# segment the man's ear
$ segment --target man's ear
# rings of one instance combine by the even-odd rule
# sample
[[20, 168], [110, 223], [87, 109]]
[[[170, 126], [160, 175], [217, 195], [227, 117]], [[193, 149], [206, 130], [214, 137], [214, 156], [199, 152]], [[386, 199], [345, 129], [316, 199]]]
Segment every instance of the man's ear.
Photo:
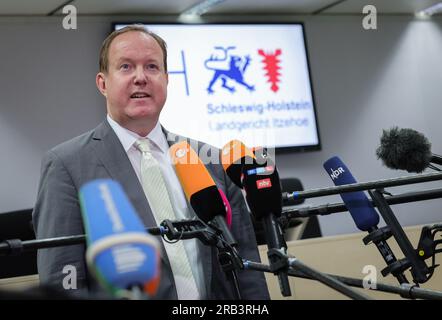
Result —
[[105, 74], [101, 72], [99, 72], [96, 76], [96, 84], [99, 91], [106, 97], [107, 95], [106, 78]]

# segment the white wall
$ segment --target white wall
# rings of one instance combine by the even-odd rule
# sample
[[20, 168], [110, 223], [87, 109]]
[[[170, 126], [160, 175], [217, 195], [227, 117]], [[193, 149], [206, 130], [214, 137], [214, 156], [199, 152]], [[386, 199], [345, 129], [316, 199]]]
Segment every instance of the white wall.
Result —
[[0, 212], [29, 208], [34, 204], [40, 172], [40, 162], [44, 151], [61, 142], [92, 128], [105, 114], [103, 100], [95, 88], [95, 76], [97, 68], [97, 54], [102, 38], [110, 28], [106, 23], [90, 23], [79, 27], [78, 31], [66, 31], [61, 26], [61, 19], [42, 18], [38, 19], [0, 18], [0, 27], [0, 143], [2, 154], [0, 158]]
[[[433, 152], [442, 152], [442, 129], [439, 123], [442, 98], [442, 20], [418, 21], [403, 17], [378, 17], [378, 30], [368, 31], [362, 29], [361, 18], [348, 16], [294, 17], [283, 20], [305, 21], [307, 38], [323, 151], [278, 156], [277, 161], [282, 177], [295, 176], [301, 179], [306, 189], [330, 186], [331, 182], [322, 168], [322, 162], [334, 155], [339, 155], [360, 182], [403, 175], [407, 172], [397, 172], [384, 168], [375, 155], [382, 129], [395, 125], [413, 128], [424, 133], [433, 144]], [[41, 158], [44, 152], [53, 146], [95, 127], [105, 116], [104, 100], [95, 88], [95, 76], [98, 66], [98, 53], [101, 42], [110, 30], [112, 21], [130, 21], [127, 17], [90, 17], [78, 19], [78, 30], [63, 30], [61, 17], [45, 18], [0, 18], [0, 146], [2, 151], [0, 159], [0, 212], [9, 211], [32, 207], [36, 198]], [[439, 199], [411, 205], [395, 206], [398, 218], [404, 225], [423, 224], [442, 220]], [[347, 213], [320, 218], [323, 234], [330, 235], [357, 231]], [[438, 182], [390, 189], [394, 192], [440, 186]], [[338, 197], [308, 199], [307, 204], [319, 204], [338, 201]]]

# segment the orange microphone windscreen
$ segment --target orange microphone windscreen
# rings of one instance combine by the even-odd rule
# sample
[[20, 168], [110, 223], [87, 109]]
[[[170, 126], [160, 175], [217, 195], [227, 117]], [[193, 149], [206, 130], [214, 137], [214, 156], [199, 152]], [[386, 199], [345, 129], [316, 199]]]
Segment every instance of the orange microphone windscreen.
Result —
[[186, 141], [181, 141], [170, 147], [169, 152], [177, 174], [187, 198], [190, 201], [191, 196], [200, 191], [211, 186], [215, 186], [215, 183], [204, 165], [199, 158], [197, 154]]

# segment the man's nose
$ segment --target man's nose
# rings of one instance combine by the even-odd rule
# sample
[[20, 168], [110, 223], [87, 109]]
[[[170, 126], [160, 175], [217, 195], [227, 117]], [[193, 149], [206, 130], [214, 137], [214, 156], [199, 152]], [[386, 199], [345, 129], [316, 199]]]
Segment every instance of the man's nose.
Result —
[[137, 67], [135, 71], [134, 83], [137, 85], [142, 85], [146, 84], [148, 80], [147, 77], [147, 76], [143, 67]]

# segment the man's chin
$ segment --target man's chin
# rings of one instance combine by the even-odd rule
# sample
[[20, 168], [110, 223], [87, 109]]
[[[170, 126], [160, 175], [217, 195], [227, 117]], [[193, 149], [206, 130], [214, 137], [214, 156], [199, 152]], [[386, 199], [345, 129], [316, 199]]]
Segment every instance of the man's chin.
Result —
[[129, 112], [128, 112], [131, 117], [132, 118], [136, 119], [143, 118], [148, 118], [154, 116], [158, 116], [160, 110], [156, 107], [151, 106], [147, 105], [138, 105], [130, 108]]
[[159, 117], [159, 112], [155, 110], [144, 110], [137, 112], [133, 112], [130, 114], [129, 115], [129, 119], [130, 119], [135, 122], [152, 121], [152, 120], [156, 121]]

